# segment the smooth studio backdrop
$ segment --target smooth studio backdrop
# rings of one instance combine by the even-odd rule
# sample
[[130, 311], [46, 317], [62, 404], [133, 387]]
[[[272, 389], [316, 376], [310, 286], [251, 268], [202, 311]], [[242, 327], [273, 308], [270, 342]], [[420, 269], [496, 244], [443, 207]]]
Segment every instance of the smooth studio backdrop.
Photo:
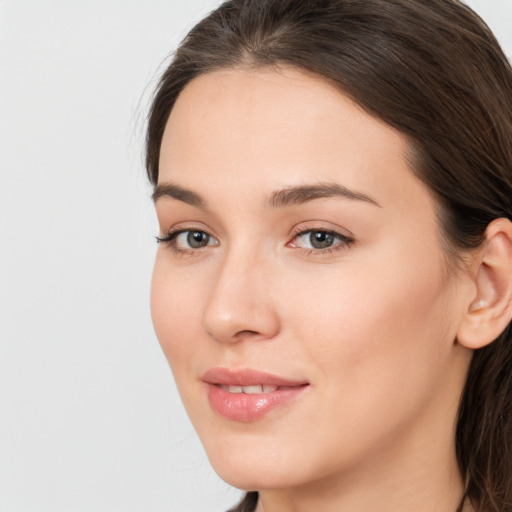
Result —
[[[0, 0], [0, 512], [222, 512], [236, 502], [241, 492], [230, 488], [214, 475], [182, 407], [169, 370], [152, 329], [149, 311], [149, 286], [155, 243], [156, 225], [142, 163], [142, 131], [147, 102], [162, 62], [194, 23], [220, 2], [211, 0]], [[490, 24], [507, 52], [512, 56], [512, 0], [473, 0], [468, 3]]]

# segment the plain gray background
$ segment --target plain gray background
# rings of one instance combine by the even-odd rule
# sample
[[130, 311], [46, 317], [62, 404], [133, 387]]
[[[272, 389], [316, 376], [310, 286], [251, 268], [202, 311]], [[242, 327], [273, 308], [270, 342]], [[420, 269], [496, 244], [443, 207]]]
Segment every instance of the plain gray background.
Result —
[[[148, 298], [156, 225], [140, 155], [145, 105], [161, 63], [193, 24], [219, 2], [212, 0], [0, 0], [0, 512], [221, 512], [236, 502], [240, 493], [221, 482], [211, 470], [180, 403], [172, 378], [151, 327]], [[469, 2], [490, 24], [508, 53], [512, 55], [512, 0], [474, 0]]]

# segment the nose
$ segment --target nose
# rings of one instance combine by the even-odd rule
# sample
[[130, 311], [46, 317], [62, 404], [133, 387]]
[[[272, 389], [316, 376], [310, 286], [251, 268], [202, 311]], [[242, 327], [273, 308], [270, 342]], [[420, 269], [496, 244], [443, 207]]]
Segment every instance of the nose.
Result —
[[269, 340], [276, 336], [280, 329], [279, 317], [274, 303], [272, 291], [275, 277], [262, 258], [256, 259], [239, 253], [227, 256], [223, 263], [219, 265], [209, 299], [203, 314], [203, 326], [208, 335], [217, 342], [226, 343], [233, 343], [248, 339], [257, 340]]

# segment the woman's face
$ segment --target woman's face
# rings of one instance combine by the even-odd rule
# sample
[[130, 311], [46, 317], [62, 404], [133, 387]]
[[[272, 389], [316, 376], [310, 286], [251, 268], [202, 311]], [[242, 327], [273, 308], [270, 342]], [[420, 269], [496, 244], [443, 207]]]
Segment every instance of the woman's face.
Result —
[[337, 478], [362, 469], [377, 474], [390, 460], [424, 462], [437, 455], [453, 452], [453, 423], [470, 356], [454, 342], [464, 310], [460, 291], [465, 285], [462, 278], [449, 274], [440, 241], [433, 197], [409, 169], [406, 138], [389, 126], [370, 116], [327, 82], [289, 68], [278, 70], [227, 70], [204, 75], [189, 83], [180, 96], [167, 123], [162, 145], [156, 206], [162, 240], [158, 247], [152, 286], [152, 314], [156, 332], [172, 369], [185, 406], [215, 469], [225, 480], [241, 488], [260, 489], [291, 487]]

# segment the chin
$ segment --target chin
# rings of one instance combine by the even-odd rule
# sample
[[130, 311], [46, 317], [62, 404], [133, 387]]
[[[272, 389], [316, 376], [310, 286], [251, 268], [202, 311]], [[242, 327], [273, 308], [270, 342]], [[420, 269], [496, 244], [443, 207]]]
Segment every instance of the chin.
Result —
[[301, 484], [300, 479], [295, 480], [287, 471], [291, 468], [276, 468], [272, 471], [267, 468], [261, 468], [252, 464], [239, 463], [241, 461], [236, 461], [231, 464], [230, 462], [219, 464], [212, 463], [213, 468], [222, 480], [234, 487], [243, 490], [248, 491], [276, 489], [280, 489], [294, 487]]
[[317, 479], [323, 472], [315, 458], [315, 454], [309, 454], [300, 451], [293, 442], [287, 445], [283, 439], [266, 439], [256, 438], [251, 440], [247, 438], [237, 440], [236, 435], [231, 439], [213, 439], [209, 442], [204, 443], [205, 449], [211, 465], [220, 478], [232, 486], [247, 491], [258, 490], [283, 489], [293, 487], [299, 487]]

